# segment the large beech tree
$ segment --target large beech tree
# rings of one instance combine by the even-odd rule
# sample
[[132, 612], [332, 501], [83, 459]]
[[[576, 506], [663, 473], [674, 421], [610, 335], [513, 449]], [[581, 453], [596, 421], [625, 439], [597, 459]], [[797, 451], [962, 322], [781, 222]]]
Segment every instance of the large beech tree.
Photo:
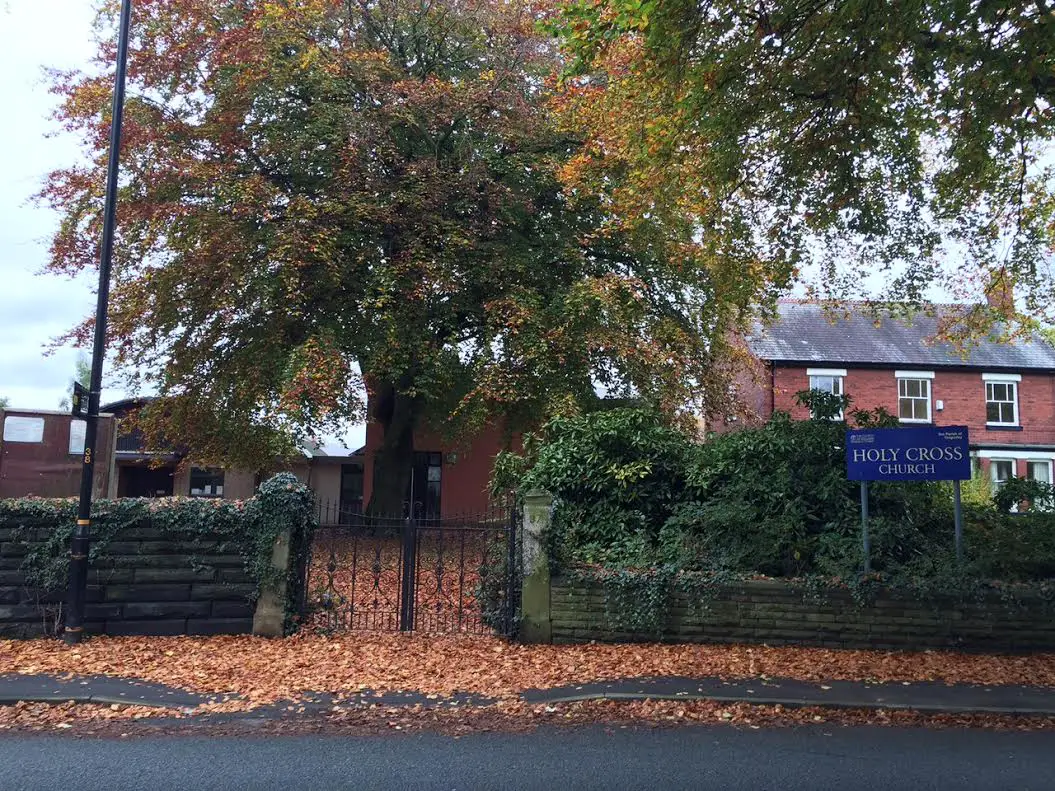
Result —
[[934, 283], [949, 297], [978, 300], [995, 285], [1014, 283], [1020, 300], [957, 313], [961, 321], [946, 331], [964, 340], [1004, 318], [1012, 331], [1039, 319], [1055, 321], [1051, 256], [1055, 234], [1055, 2], [1045, 0], [566, 0], [548, 19], [568, 54], [566, 89], [560, 100], [566, 124], [585, 140], [564, 174], [570, 185], [605, 197], [625, 225], [680, 225], [718, 269], [729, 255], [739, 261], [743, 288], [756, 291], [759, 304], [805, 275], [831, 297], [875, 296], [918, 303]]
[[[555, 55], [536, 29], [541, 11], [520, 0], [137, 0], [135, 5], [109, 345], [131, 388], [155, 389], [163, 396], [140, 419], [148, 435], [191, 447], [201, 460], [260, 466], [293, 448], [293, 441], [369, 417], [384, 426], [384, 444], [375, 458], [374, 512], [396, 512], [406, 492], [415, 429], [425, 418], [461, 431], [488, 419], [536, 419], [594, 397], [596, 385], [655, 402], [673, 414], [692, 403], [721, 398], [725, 332], [746, 306], [731, 268], [709, 272], [677, 228], [625, 233], [601, 197], [563, 188], [558, 175], [579, 149], [577, 137], [552, 122], [548, 93]], [[40, 197], [64, 216], [52, 246], [51, 272], [72, 273], [95, 268], [105, 164], [116, 2], [100, 7], [98, 60], [90, 73], [55, 74], [59, 121], [85, 141], [86, 163], [52, 173]], [[71, 332], [71, 340], [87, 341], [89, 320]]]

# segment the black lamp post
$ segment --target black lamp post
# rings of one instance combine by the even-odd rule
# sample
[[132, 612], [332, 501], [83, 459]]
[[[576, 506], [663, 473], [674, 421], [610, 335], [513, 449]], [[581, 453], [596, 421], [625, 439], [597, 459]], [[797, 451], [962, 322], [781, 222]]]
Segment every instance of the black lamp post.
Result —
[[132, 0], [122, 0], [119, 29], [115, 83], [100, 258], [99, 279], [90, 382], [88, 397], [80, 495], [76, 526], [71, 542], [67, 605], [64, 639], [67, 644], [77, 644], [81, 639], [83, 631], [90, 539], [91, 513], [102, 376], [106, 345], [107, 311], [114, 240], [119, 163], [127, 65]]

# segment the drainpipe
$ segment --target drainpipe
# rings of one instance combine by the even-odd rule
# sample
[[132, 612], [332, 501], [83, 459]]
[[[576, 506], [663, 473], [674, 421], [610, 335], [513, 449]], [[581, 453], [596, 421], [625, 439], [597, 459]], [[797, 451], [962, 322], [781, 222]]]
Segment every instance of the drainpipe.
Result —
[[770, 410], [768, 418], [771, 418], [775, 412], [775, 362], [770, 361], [769, 365], [770, 373], [770, 387], [769, 391], [770, 399]]

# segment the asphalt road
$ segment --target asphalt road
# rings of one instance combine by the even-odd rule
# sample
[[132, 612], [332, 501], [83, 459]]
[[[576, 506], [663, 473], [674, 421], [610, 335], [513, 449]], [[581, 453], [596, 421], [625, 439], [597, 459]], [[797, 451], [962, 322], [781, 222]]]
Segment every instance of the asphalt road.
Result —
[[209, 739], [187, 736], [114, 741], [55, 737], [0, 737], [0, 788], [4, 791], [106, 789], [148, 789], [152, 791], [204, 789], [256, 789], [260, 791], [304, 789], [538, 789], [562, 791], [577, 789], [870, 789], [922, 791], [926, 789], [1048, 789], [1055, 787], [1055, 734], [867, 728], [820, 728], [743, 730], [720, 728], [606, 731], [600, 728], [515, 734], [478, 734], [457, 739], [438, 735], [340, 738], [326, 737]]

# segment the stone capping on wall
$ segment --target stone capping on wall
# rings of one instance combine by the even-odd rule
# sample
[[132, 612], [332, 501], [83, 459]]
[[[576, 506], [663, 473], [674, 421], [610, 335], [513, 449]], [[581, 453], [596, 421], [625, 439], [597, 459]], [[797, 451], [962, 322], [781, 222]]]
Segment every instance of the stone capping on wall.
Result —
[[[953, 648], [968, 650], [1024, 652], [1055, 649], [1055, 619], [1052, 607], [1038, 594], [1024, 594], [1015, 603], [993, 593], [980, 600], [961, 604], [953, 600], [925, 602], [903, 596], [881, 595], [868, 606], [859, 606], [846, 589], [830, 589], [819, 600], [807, 597], [804, 586], [769, 580], [734, 583], [718, 590], [714, 596], [694, 607], [683, 592], [673, 593], [660, 640], [674, 642], [790, 644], [845, 648], [900, 649]], [[601, 585], [558, 578], [552, 581], [550, 601], [551, 634], [554, 643], [597, 641], [655, 641], [657, 635], [628, 633], [609, 621], [605, 590]]]
[[[89, 572], [85, 624], [88, 634], [132, 635], [239, 634], [251, 632], [256, 587], [247, 573], [239, 547], [230, 541], [178, 538], [158, 528], [141, 526], [124, 530], [108, 544], [106, 557], [93, 562]], [[42, 636], [54, 628], [53, 615], [48, 618], [48, 605], [56, 605], [64, 599], [64, 593], [42, 598], [27, 586], [22, 564], [32, 542], [43, 540], [50, 528], [31, 528], [23, 534], [25, 541], [14, 542], [16, 528], [0, 528], [0, 638]]]

